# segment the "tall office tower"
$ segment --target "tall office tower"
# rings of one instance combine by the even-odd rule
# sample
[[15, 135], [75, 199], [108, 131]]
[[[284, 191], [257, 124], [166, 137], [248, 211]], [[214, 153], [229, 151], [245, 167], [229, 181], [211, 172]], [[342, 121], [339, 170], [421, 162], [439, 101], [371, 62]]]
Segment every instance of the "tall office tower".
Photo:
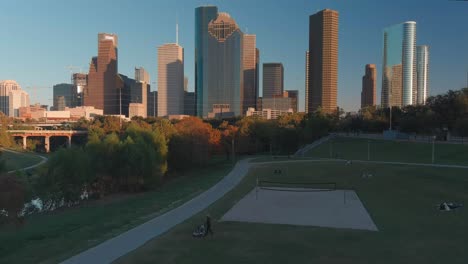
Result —
[[87, 91], [84, 95], [84, 106], [93, 106], [98, 109], [102, 109], [105, 115], [120, 114], [119, 103], [119, 96], [121, 92], [119, 91], [117, 86], [118, 78], [118, 50], [117, 52], [118, 41], [117, 34], [98, 33], [98, 56], [92, 58], [88, 76], [88, 84]]
[[306, 58], [305, 62], [306, 66], [305, 69], [305, 113], [309, 113], [313, 111], [309, 111], [309, 73], [309, 51], [306, 51]]
[[65, 107], [74, 107], [73, 103], [75, 102], [74, 95], [75, 97], [74, 89], [76, 87], [72, 84], [63, 83], [61, 84], [57, 84], [53, 86], [53, 110], [57, 111], [61, 111], [65, 110]]
[[218, 16], [218, 10], [216, 6], [203, 6], [195, 9], [195, 86], [196, 114], [199, 116], [206, 116], [208, 107], [204, 107], [207, 102], [208, 95], [204, 93], [207, 88], [207, 80], [208, 74], [207, 70], [208, 58], [208, 42], [210, 35], [208, 31], [208, 24]]
[[30, 105], [28, 93], [21, 89], [20, 85], [16, 81], [12, 80], [7, 80], [3, 81], [0, 81], [0, 112], [7, 116], [12, 117], [19, 117], [19, 108], [26, 107]]
[[284, 89], [284, 69], [282, 63], [263, 63], [263, 98], [272, 98], [276, 96], [282, 96]]
[[183, 114], [184, 110], [184, 49], [176, 43], [169, 43], [158, 47], [158, 116], [179, 115]]
[[381, 103], [383, 107], [396, 106], [401, 107], [415, 103], [417, 96], [416, 65], [416, 22], [410, 21], [384, 28], [384, 46], [382, 80], [382, 84]]
[[73, 97], [73, 101], [72, 103], [73, 107], [80, 106], [84, 105], [83, 104], [83, 93], [87, 88], [88, 79], [88, 75], [86, 74], [79, 73], [75, 73], [72, 75], [72, 79], [74, 87], [73, 93], [74, 93]]
[[142, 67], [138, 68], [135, 68], [135, 82], [130, 91], [131, 96], [130, 101], [130, 106], [132, 111], [129, 110], [130, 117], [135, 116], [147, 117], [148, 96], [148, 92], [150, 88], [150, 78], [148, 72]]
[[238, 116], [242, 114], [243, 91], [243, 35], [235, 21], [229, 14], [221, 12], [219, 14], [216, 7], [209, 6], [196, 8], [195, 13], [196, 26], [195, 31], [195, 41], [196, 87], [197, 115], [203, 117], [209, 116], [214, 117]]
[[374, 64], [367, 64], [365, 68], [365, 74], [362, 78], [362, 82], [361, 103], [361, 108], [363, 108], [369, 106], [375, 106], [376, 104], [376, 85], [377, 87], [376, 79], [377, 81], [376, 65]]
[[306, 90], [306, 104], [308, 112], [312, 112], [320, 108], [324, 113], [332, 113], [336, 111], [337, 107], [337, 93], [338, 71], [338, 25], [339, 15], [337, 11], [325, 9], [309, 17], [309, 49], [307, 58], [308, 62], [308, 78], [307, 82], [308, 86]]
[[243, 99], [242, 114], [245, 114], [248, 108], [255, 108], [258, 95], [257, 86], [257, 78], [258, 80], [257, 71], [257, 62], [256, 35], [250, 34], [244, 34], [243, 43]]
[[417, 46], [417, 91], [418, 89], [417, 96], [417, 104], [425, 104], [426, 100], [429, 95], [429, 46], [425, 45]]

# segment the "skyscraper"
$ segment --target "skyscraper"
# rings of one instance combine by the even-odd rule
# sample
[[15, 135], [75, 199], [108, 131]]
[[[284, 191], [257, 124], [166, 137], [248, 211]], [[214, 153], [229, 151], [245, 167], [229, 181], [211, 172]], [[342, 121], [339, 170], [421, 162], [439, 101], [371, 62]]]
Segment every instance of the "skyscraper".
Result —
[[429, 95], [429, 46], [425, 45], [417, 46], [417, 100], [417, 104], [425, 104], [426, 100]]
[[102, 109], [105, 114], [120, 114], [119, 104], [120, 92], [117, 87], [118, 71], [118, 50], [117, 52], [118, 40], [117, 35], [105, 33], [98, 33], [98, 56], [92, 58], [88, 76], [88, 85], [86, 93], [84, 95], [84, 106], [93, 106], [98, 109]]
[[184, 52], [182, 47], [176, 43], [169, 43], [158, 47], [158, 116], [179, 115], [184, 114]]
[[83, 105], [83, 92], [87, 89], [88, 81], [88, 76], [87, 74], [79, 73], [75, 73], [72, 75], [72, 79], [74, 87], [73, 93], [74, 93], [73, 99], [74, 101], [72, 104], [74, 107]]
[[258, 80], [257, 61], [256, 35], [250, 34], [244, 34], [243, 39], [243, 97], [243, 105], [242, 114], [245, 114], [249, 107], [256, 108], [256, 102], [258, 95], [257, 84]]
[[207, 104], [208, 95], [204, 93], [207, 89], [207, 75], [208, 73], [206, 68], [208, 63], [208, 42], [209, 38], [208, 25], [212, 20], [216, 18], [218, 14], [218, 10], [216, 6], [203, 6], [195, 9], [195, 86], [196, 114], [199, 116], [207, 115], [207, 107], [204, 107], [204, 104]]
[[284, 89], [284, 69], [282, 63], [263, 63], [263, 98], [272, 98], [276, 96], [282, 96]]
[[417, 94], [416, 71], [416, 22], [410, 21], [384, 28], [384, 46], [382, 80], [382, 84], [381, 103], [383, 107], [396, 106], [400, 107], [416, 103]]
[[365, 68], [365, 74], [362, 78], [362, 82], [361, 103], [361, 108], [363, 108], [369, 106], [375, 106], [376, 104], [376, 79], [377, 81], [376, 65], [374, 64], [367, 64]]
[[148, 96], [148, 92], [150, 88], [150, 80], [148, 72], [142, 67], [138, 68], [135, 68], [135, 81], [130, 88], [129, 117], [138, 116], [147, 117], [147, 110], [148, 102], [147, 100]]
[[6, 80], [4, 81], [0, 81], [0, 111], [7, 116], [12, 117], [19, 117], [19, 107], [26, 107], [30, 105], [28, 93], [21, 89], [20, 85], [16, 81], [12, 80]]
[[336, 111], [337, 107], [337, 92], [338, 70], [338, 23], [339, 15], [337, 11], [325, 9], [309, 17], [309, 50], [306, 59], [308, 62], [308, 79], [306, 82], [308, 86], [306, 90], [306, 104], [308, 112], [312, 112], [320, 108], [324, 113], [332, 113]]
[[244, 98], [244, 93], [243, 84], [244, 80], [243, 61], [243, 35], [235, 21], [229, 14], [221, 12], [219, 14], [216, 7], [198, 7], [195, 14], [196, 20], [195, 60], [196, 66], [196, 87], [197, 115], [204, 117], [210, 116], [214, 117], [237, 116], [242, 114]]
[[63, 83], [61, 84], [57, 84], [53, 86], [53, 107], [55, 111], [61, 111], [65, 110], [65, 107], [74, 107], [73, 103], [77, 100], [74, 99], [75, 94], [74, 92], [75, 86], [72, 84]]

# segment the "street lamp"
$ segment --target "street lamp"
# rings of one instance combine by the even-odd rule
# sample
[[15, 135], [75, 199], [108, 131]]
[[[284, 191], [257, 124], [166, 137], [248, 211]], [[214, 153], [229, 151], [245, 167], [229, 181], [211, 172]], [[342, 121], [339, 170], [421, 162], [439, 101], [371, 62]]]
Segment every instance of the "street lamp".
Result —
[[432, 163], [436, 162], [435, 161], [435, 144], [436, 136], [433, 136], [432, 139], [433, 139], [432, 142]]

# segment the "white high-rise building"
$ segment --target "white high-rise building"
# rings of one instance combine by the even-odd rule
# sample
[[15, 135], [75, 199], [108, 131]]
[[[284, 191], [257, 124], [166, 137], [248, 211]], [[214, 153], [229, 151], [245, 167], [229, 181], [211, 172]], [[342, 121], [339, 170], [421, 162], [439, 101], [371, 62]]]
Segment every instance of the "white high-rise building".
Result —
[[169, 43], [158, 47], [158, 97], [157, 101], [158, 109], [158, 116], [180, 115], [184, 113], [184, 51], [182, 47], [176, 43]]
[[429, 95], [429, 46], [425, 45], [417, 46], [417, 91], [418, 89], [417, 96], [417, 104], [425, 104], [426, 100]]
[[416, 68], [416, 22], [412, 21], [401, 23], [384, 29], [384, 46], [382, 80], [382, 107], [396, 106], [402, 107], [416, 103], [417, 93]]
[[12, 117], [19, 117], [19, 107], [26, 107], [30, 104], [29, 100], [29, 96], [27, 92], [23, 91], [20, 86], [16, 81], [10, 80], [6, 80], [4, 81], [0, 81], [0, 111], [7, 116]]

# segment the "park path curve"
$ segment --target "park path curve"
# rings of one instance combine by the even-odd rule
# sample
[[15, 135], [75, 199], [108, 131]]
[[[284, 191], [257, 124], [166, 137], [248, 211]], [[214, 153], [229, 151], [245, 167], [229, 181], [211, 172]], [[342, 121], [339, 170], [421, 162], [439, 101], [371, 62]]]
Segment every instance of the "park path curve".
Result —
[[[47, 162], [48, 158], [44, 157], [40, 155], [35, 155], [40, 158], [41, 158], [41, 161], [33, 165], [26, 167], [14, 170], [13, 170], [7, 172], [8, 174], [13, 173], [17, 171], [23, 171], [31, 169], [39, 166]], [[20, 155], [23, 155], [23, 153], [16, 151], [8, 149], [2, 148], [0, 149], [3, 151], [4, 151]]]
[[102, 264], [111, 262], [143, 245], [150, 240], [164, 233], [203, 210], [222, 197], [231, 190], [246, 176], [248, 171], [251, 166], [250, 159], [245, 159], [238, 162], [229, 174], [216, 184], [209, 189], [198, 196], [178, 207], [166, 213], [121, 234], [62, 262], [64, 264], [87, 263], [85, 264], [97, 263]]

